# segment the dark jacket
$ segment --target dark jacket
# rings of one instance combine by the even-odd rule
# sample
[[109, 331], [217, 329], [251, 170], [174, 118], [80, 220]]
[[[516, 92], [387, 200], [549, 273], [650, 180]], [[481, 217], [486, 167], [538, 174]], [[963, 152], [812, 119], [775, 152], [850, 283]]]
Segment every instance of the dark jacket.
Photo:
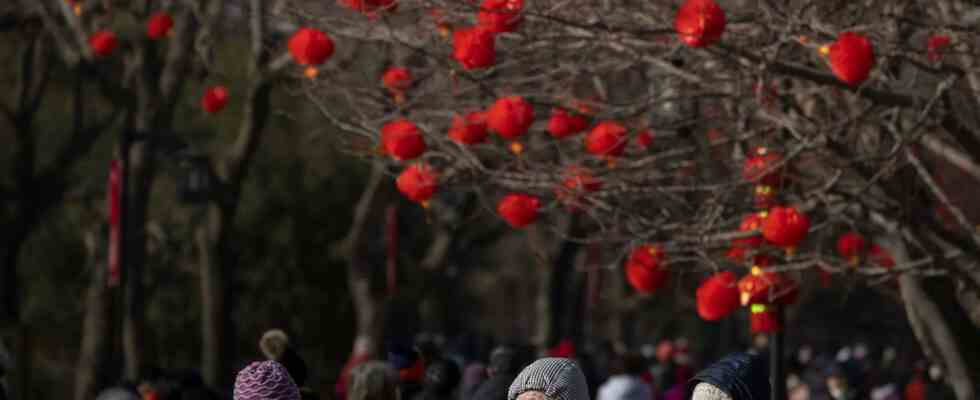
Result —
[[516, 375], [504, 374], [498, 374], [489, 378], [481, 384], [469, 400], [506, 400], [508, 395], [508, 390]]
[[711, 365], [698, 373], [688, 384], [688, 390], [686, 398], [690, 398], [694, 388], [699, 383], [708, 383], [722, 390], [734, 400], [768, 400], [770, 396], [770, 390], [768, 361], [765, 355], [755, 355], [747, 353], [734, 353]]

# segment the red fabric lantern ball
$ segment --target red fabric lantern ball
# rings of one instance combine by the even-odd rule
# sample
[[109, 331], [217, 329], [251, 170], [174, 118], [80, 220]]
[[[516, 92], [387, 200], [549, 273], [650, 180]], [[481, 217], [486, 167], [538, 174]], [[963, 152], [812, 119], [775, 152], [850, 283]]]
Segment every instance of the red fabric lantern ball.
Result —
[[715, 274], [702, 283], [696, 292], [697, 310], [700, 317], [708, 321], [716, 321], [734, 312], [739, 306], [739, 292], [737, 284], [737, 277], [733, 272], [727, 271]]
[[643, 150], [648, 149], [652, 144], [654, 139], [654, 135], [650, 129], [646, 129], [637, 134], [635, 140], [637, 145]]
[[408, 90], [412, 84], [412, 74], [407, 68], [401, 67], [389, 67], [382, 76], [382, 85], [392, 93], [402, 93]]
[[928, 39], [927, 43], [928, 55], [929, 61], [936, 62], [942, 59], [946, 49], [951, 43], [950, 37], [945, 35], [931, 35]]
[[780, 171], [774, 168], [782, 159], [781, 154], [763, 147], [754, 150], [754, 154], [750, 157], [746, 159], [743, 165], [742, 175], [745, 180], [763, 185], [775, 186], [779, 184], [780, 178]]
[[773, 306], [764, 304], [753, 304], [750, 308], [750, 329], [752, 333], [762, 334], [775, 333], [783, 329], [777, 317]]
[[481, 27], [476, 27], [464, 28], [456, 30], [453, 34], [453, 43], [454, 49], [453, 56], [466, 70], [486, 68], [495, 64], [496, 60], [495, 39], [495, 34]]
[[229, 100], [227, 87], [222, 86], [212, 86], [207, 88], [201, 100], [201, 105], [205, 112], [212, 114], [219, 112], [225, 108]]
[[[739, 226], [739, 232], [747, 232], [760, 230], [767, 214], [766, 212], [756, 212], [744, 216]], [[764, 238], [760, 235], [754, 235], [750, 237], [735, 239], [733, 241], [733, 245], [745, 248], [758, 248], [764, 243]]]
[[372, 18], [376, 17], [378, 12], [385, 11], [393, 11], [397, 9], [398, 4], [397, 0], [341, 0], [341, 3], [355, 11], [365, 14]]
[[889, 270], [895, 267], [896, 264], [894, 259], [888, 251], [877, 244], [872, 243], [868, 249], [868, 256], [870, 261], [878, 266]]
[[857, 86], [867, 79], [875, 63], [873, 48], [868, 39], [863, 35], [852, 32], [844, 32], [839, 35], [837, 40], [829, 47], [829, 59], [832, 71], [838, 79], [852, 86]]
[[861, 256], [867, 249], [867, 244], [863, 236], [855, 232], [848, 232], [840, 237], [837, 242], [836, 246], [838, 254], [842, 257], [848, 259], [851, 264], [856, 265], [858, 262]]
[[520, 14], [524, 6], [524, 0], [482, 0], [478, 14], [478, 21], [480, 26], [493, 33], [510, 32], [516, 30], [521, 21]]
[[396, 185], [400, 192], [412, 201], [420, 203], [425, 203], [435, 194], [437, 187], [438, 174], [429, 166], [425, 164], [415, 164], [407, 166], [396, 180]]
[[321, 31], [313, 28], [303, 28], [294, 33], [288, 42], [288, 48], [295, 62], [300, 65], [307, 66], [313, 66], [322, 64], [328, 60], [334, 53], [334, 44], [328, 35]]
[[568, 137], [583, 131], [588, 127], [589, 119], [583, 115], [570, 113], [562, 108], [556, 107], [552, 109], [548, 125], [548, 132], [555, 138], [560, 139]]
[[426, 144], [420, 131], [414, 123], [406, 119], [400, 119], [386, 123], [382, 128], [381, 137], [384, 152], [399, 161], [405, 161], [414, 159], [422, 155], [426, 150]]
[[755, 261], [750, 273], [738, 281], [738, 289], [740, 293], [740, 301], [742, 305], [757, 304], [791, 304], [796, 302], [798, 298], [799, 286], [796, 282], [779, 273], [765, 270], [771, 264], [771, 260], [768, 256], [760, 255], [755, 257]]
[[118, 47], [119, 44], [116, 36], [113, 32], [106, 30], [102, 30], [95, 33], [90, 36], [88, 42], [93, 54], [99, 57], [103, 57], [111, 55]]
[[485, 142], [488, 136], [488, 131], [486, 121], [486, 117], [483, 112], [475, 111], [469, 113], [464, 117], [458, 115], [454, 116], [452, 124], [449, 133], [451, 140], [464, 145], [471, 145]]
[[810, 227], [810, 222], [806, 215], [800, 212], [796, 208], [790, 207], [774, 207], [770, 209], [762, 227], [763, 236], [771, 243], [781, 247], [794, 248], [806, 238]]
[[726, 25], [726, 18], [724, 12], [719, 5], [712, 0], [687, 0], [678, 10], [675, 20], [675, 28], [681, 40], [689, 46], [697, 48], [710, 46], [720, 40]]
[[533, 107], [525, 100], [518, 96], [512, 96], [499, 99], [491, 106], [487, 112], [487, 124], [490, 129], [494, 130], [497, 134], [506, 139], [514, 140], [523, 135], [530, 127], [534, 121], [534, 114]]
[[174, 24], [172, 17], [168, 14], [163, 12], [159, 12], [151, 16], [147, 23], [147, 36], [153, 40], [158, 40], [168, 35]]
[[498, 204], [497, 210], [499, 215], [511, 226], [515, 228], [523, 228], [535, 222], [538, 217], [538, 211], [540, 207], [540, 201], [537, 197], [525, 194], [513, 193], [503, 197]]
[[593, 128], [586, 138], [585, 143], [586, 150], [590, 153], [594, 155], [606, 157], [618, 157], [624, 152], [626, 144], [628, 140], [626, 128], [614, 121], [603, 121]]
[[628, 283], [637, 291], [641, 293], [648, 294], [653, 293], [664, 286], [670, 274], [662, 264], [665, 259], [665, 255], [659, 247], [652, 245], [643, 245], [634, 249], [626, 263], [625, 269]]

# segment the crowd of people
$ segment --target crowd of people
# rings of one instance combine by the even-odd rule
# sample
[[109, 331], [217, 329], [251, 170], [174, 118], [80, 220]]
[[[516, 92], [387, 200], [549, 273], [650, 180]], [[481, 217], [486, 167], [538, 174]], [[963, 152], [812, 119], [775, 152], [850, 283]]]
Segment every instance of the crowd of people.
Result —
[[[578, 352], [572, 341], [564, 341], [544, 354], [537, 354], [530, 346], [504, 345], [496, 347], [484, 357], [447, 349], [432, 340], [423, 340], [411, 345], [390, 344], [382, 360], [355, 357], [350, 360], [337, 380], [334, 393], [317, 393], [309, 387], [307, 366], [284, 332], [275, 329], [262, 336], [260, 347], [266, 360], [254, 362], [239, 372], [232, 395], [233, 400], [648, 400], [768, 400], [770, 396], [768, 357], [765, 340], [757, 341], [751, 349], [729, 355], [699, 371], [697, 358], [684, 339], [662, 341], [656, 345], [645, 345], [633, 352], [611, 346], [605, 351]], [[808, 346], [800, 347], [785, 360], [787, 400], [946, 400], [956, 398], [944, 383], [942, 369], [921, 362], [909, 364], [892, 348], [876, 349], [874, 355], [865, 344], [842, 347], [836, 352], [818, 352]], [[124, 400], [219, 399], [226, 398], [207, 389], [199, 379], [144, 382], [137, 387], [108, 389], [97, 400]]]

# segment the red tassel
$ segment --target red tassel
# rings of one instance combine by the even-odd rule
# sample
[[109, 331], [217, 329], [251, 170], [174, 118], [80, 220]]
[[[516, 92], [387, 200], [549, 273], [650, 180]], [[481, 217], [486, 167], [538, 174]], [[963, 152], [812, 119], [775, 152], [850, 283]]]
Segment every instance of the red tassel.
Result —
[[763, 304], [752, 304], [750, 310], [751, 333], [772, 333], [780, 331], [782, 328], [777, 318], [775, 309], [770, 306]]

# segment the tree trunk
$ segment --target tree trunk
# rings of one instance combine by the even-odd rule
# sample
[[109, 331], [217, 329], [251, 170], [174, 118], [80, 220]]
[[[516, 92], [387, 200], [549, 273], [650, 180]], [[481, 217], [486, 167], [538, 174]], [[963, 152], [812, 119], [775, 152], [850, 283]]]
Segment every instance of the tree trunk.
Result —
[[199, 260], [200, 276], [200, 289], [202, 312], [201, 318], [202, 340], [201, 368], [204, 381], [213, 387], [221, 384], [227, 350], [229, 344], [224, 342], [227, 323], [226, 296], [229, 277], [224, 268], [224, 259], [221, 249], [227, 220], [223, 211], [216, 206], [210, 206], [206, 220], [196, 231], [196, 239]]
[[92, 269], [91, 280], [85, 294], [85, 304], [79, 360], [76, 367], [74, 400], [85, 400], [94, 398], [97, 389], [105, 381], [106, 357], [109, 343], [107, 339], [110, 324], [109, 311], [111, 300], [106, 284], [106, 276], [105, 259], [100, 259], [97, 255], [100, 241], [96, 239], [97, 233], [89, 231], [86, 235], [86, 245], [89, 255], [88, 265]]
[[[947, 383], [953, 388], [958, 400], [973, 400], [975, 395], [972, 381], [958, 344], [941, 311], [921, 285], [920, 278], [911, 274], [902, 274], [899, 278], [901, 296], [904, 303], [910, 324], [927, 357], [942, 365], [945, 373]], [[898, 263], [904, 263], [909, 262], [910, 258], [905, 246], [900, 239], [881, 241], [889, 247]]]

